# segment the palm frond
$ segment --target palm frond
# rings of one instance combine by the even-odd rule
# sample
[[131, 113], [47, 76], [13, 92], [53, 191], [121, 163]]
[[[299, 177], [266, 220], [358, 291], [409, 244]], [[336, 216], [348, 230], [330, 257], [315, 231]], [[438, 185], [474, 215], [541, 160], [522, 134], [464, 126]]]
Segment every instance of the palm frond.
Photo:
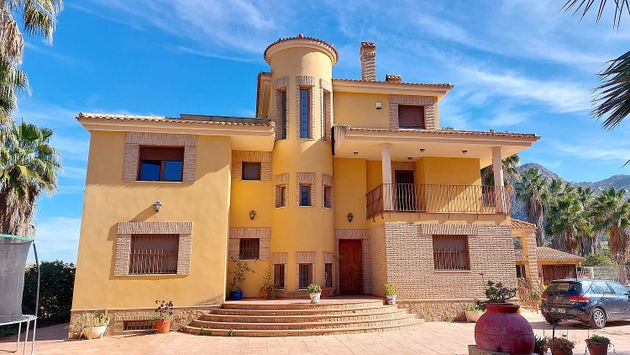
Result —
[[[599, 4], [597, 7], [596, 22], [600, 22], [606, 9], [608, 4], [613, 3], [614, 8], [613, 19], [613, 27], [618, 29], [625, 10], [630, 16], [630, 0], [615, 0], [611, 1], [603, 0], [599, 0]], [[581, 12], [580, 18], [584, 18], [589, 13], [595, 3], [595, 0], [567, 0], [562, 8], [565, 12], [573, 10], [573, 15]]]
[[609, 62], [609, 66], [604, 70], [598, 74], [602, 83], [598, 87], [593, 101], [596, 106], [592, 113], [595, 117], [600, 118], [606, 117], [603, 123], [603, 127], [607, 129], [612, 129], [618, 126], [630, 113], [630, 50], [616, 59]]

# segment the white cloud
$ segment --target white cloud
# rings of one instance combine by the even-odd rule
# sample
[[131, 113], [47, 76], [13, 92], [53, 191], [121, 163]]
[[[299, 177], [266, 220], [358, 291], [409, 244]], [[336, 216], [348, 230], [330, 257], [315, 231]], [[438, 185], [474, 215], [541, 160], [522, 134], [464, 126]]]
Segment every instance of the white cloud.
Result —
[[81, 219], [73, 217], [50, 217], [39, 219], [36, 224], [36, 235], [35, 240], [37, 247], [40, 260], [50, 260], [59, 259], [66, 261], [74, 262], [76, 258], [80, 231]]
[[557, 152], [579, 159], [606, 161], [613, 163], [618, 163], [620, 167], [630, 158], [630, 136], [627, 138], [615, 139], [611, 137], [607, 140], [598, 139], [600, 140], [588, 139], [591, 137], [585, 137], [586, 139], [571, 142], [549, 141], [551, 145]]
[[525, 122], [530, 116], [530, 114], [525, 112], [515, 112], [511, 110], [507, 109], [500, 109], [495, 112], [493, 117], [486, 121], [489, 126], [492, 127], [513, 126]]

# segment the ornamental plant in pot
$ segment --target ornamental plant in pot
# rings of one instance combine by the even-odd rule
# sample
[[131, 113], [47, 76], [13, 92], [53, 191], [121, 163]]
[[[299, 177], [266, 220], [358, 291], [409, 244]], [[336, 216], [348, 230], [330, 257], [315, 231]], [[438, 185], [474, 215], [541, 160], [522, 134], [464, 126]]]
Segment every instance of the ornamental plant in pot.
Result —
[[273, 280], [271, 265], [266, 272], [262, 285], [259, 289], [259, 296], [264, 299], [276, 299], [278, 291], [275, 286]]
[[101, 338], [106, 330], [109, 323], [109, 318], [107, 309], [104, 312], [99, 314], [93, 313], [88, 313], [83, 315], [80, 320], [80, 324], [82, 328], [79, 338], [83, 336], [84, 337], [89, 340], [97, 338]]
[[606, 337], [597, 335], [592, 335], [591, 337], [585, 340], [588, 350], [591, 355], [606, 355], [610, 344], [610, 339]]
[[479, 300], [475, 299], [474, 303], [469, 305], [466, 307], [464, 312], [466, 317], [467, 322], [477, 322], [478, 320], [484, 312], [484, 307]]
[[173, 309], [173, 301], [157, 300], [155, 302], [157, 306], [155, 310], [155, 314], [154, 318], [155, 322], [155, 328], [158, 333], [169, 333], [170, 329], [171, 322], [174, 314]]
[[573, 355], [574, 342], [571, 341], [564, 336], [560, 338], [554, 338], [550, 340], [550, 346], [552, 355]]
[[243, 261], [232, 258], [233, 265], [229, 274], [231, 275], [230, 288], [230, 293], [229, 298], [232, 300], [239, 300], [243, 298], [243, 293], [241, 289], [242, 285], [246, 278], [248, 272], [254, 273], [254, 271], [249, 265], [246, 261]]
[[541, 336], [543, 337], [535, 336], [535, 341], [534, 354], [543, 355], [547, 354], [549, 340], [547, 337]]
[[528, 321], [518, 313], [519, 305], [505, 302], [516, 295], [516, 288], [510, 288], [506, 287], [500, 282], [488, 281], [485, 285], [484, 293], [488, 301], [482, 303], [485, 307], [486, 311], [478, 320], [475, 325], [475, 339], [476, 345], [480, 350], [506, 352], [514, 355], [519, 354], [530, 354], [534, 351], [535, 339], [533, 331]]
[[394, 305], [396, 304], [397, 296], [397, 285], [392, 283], [386, 283], [385, 286], [385, 294], [388, 306], [389, 305]]
[[309, 296], [311, 300], [311, 303], [316, 304], [320, 302], [321, 293], [322, 291], [321, 287], [317, 284], [310, 284], [307, 289]]

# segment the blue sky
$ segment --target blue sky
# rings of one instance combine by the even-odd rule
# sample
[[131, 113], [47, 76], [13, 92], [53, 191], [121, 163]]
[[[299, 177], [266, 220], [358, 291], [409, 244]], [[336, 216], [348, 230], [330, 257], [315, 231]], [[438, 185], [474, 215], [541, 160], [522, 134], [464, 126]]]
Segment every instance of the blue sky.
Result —
[[79, 111], [169, 115], [193, 113], [250, 116], [254, 114], [257, 72], [269, 70], [261, 55], [267, 44], [279, 38], [302, 33], [332, 42], [341, 54], [333, 76], [357, 79], [360, 75], [358, 51], [360, 40], [374, 41], [377, 45], [377, 77], [382, 80], [386, 73], [400, 73], [405, 81], [454, 83], [455, 87], [440, 105], [441, 124], [461, 129], [490, 129], [537, 133], [543, 137], [533, 148], [521, 154], [523, 162], [539, 162], [571, 181], [597, 180], [630, 171], [621, 165], [630, 157], [630, 121], [610, 133], [601, 129], [599, 123], [589, 117], [591, 89], [597, 84], [596, 74], [606, 61], [622, 54], [630, 41], [630, 27], [626, 21], [617, 32], [607, 20], [597, 26], [592, 17], [581, 20], [560, 11], [564, 0], [457, 1], [409, 2], [393, 6], [391, 1], [250, 2], [246, 0], [66, 0], [52, 47], [37, 39], [27, 39], [23, 68], [30, 77], [31, 95], [22, 95], [16, 116], [56, 130], [55, 144], [61, 149], [65, 167], [57, 194], [40, 199], [37, 214], [38, 243], [43, 259], [75, 260], [80, 224], [89, 136], [73, 118]]

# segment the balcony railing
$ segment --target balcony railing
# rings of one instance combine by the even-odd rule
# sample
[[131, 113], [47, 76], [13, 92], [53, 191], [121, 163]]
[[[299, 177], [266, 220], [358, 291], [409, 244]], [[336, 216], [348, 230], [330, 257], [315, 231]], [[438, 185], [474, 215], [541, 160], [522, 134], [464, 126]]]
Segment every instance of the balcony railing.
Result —
[[366, 194], [366, 203], [367, 217], [371, 218], [384, 212], [448, 213], [495, 214], [507, 214], [509, 210], [509, 198], [504, 187], [473, 185], [447, 185], [400, 183], [387, 183], [378, 186]]

